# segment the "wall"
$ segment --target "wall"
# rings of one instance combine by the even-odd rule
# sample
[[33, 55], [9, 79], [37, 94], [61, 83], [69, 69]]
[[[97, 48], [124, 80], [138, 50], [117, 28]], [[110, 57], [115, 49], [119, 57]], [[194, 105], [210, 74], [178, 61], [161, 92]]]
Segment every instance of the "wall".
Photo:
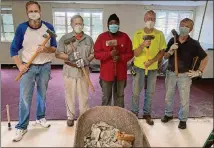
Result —
[[[206, 49], [211, 48], [213, 49], [213, 1], [209, 1], [207, 7], [206, 14], [205, 12], [204, 22], [202, 27], [201, 34], [199, 40], [200, 43], [203, 48], [207, 52], [209, 61], [204, 71], [203, 78], [214, 78], [213, 71], [213, 55], [214, 50], [209, 50], [209, 51]], [[196, 9], [196, 15], [194, 29], [193, 37], [198, 40], [200, 28], [201, 26], [203, 15], [204, 15], [205, 5], [201, 5], [203, 6], [198, 6]]]
[[[53, 22], [52, 17], [52, 8], [56, 7], [57, 8], [99, 8], [103, 9], [103, 21], [104, 31], [108, 30], [107, 29], [106, 24], [108, 18], [110, 14], [115, 13], [119, 16], [121, 22], [120, 29], [122, 31], [126, 32], [132, 40], [133, 35], [136, 30], [141, 28], [144, 26], [143, 17], [146, 11], [146, 9], [156, 9], [185, 10], [194, 10], [195, 7], [183, 7], [173, 6], [169, 8], [169, 6], [154, 6], [132, 5], [123, 5], [125, 4], [117, 5], [106, 5], [84, 4], [66, 4], [58, 3], [42, 2], [41, 4], [40, 2], [42, 9], [42, 19], [51, 23]], [[17, 2], [2, 2], [2, 6], [7, 5], [12, 6], [12, 10], [15, 28], [16, 28], [18, 24], [26, 20], [27, 18], [26, 19], [25, 6], [24, 8], [25, 3], [23, 2], [19, 2], [15, 1]], [[10, 43], [1, 43], [0, 46], [0, 63], [5, 64], [13, 64], [13, 62], [9, 55], [9, 51]], [[54, 59], [53, 64], [60, 64], [63, 62], [60, 60]]]

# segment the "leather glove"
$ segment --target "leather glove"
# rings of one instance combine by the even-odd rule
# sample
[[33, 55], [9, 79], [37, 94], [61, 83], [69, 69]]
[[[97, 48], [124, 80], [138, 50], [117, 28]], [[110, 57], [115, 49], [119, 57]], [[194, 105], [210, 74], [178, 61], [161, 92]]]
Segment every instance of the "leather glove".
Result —
[[178, 49], [178, 45], [177, 44], [179, 43], [174, 43], [170, 48], [168, 52], [170, 55], [173, 55], [174, 51]]
[[74, 52], [72, 53], [71, 53], [68, 55], [69, 61], [72, 61], [70, 62], [80, 59], [80, 53], [78, 52]]
[[190, 71], [186, 74], [191, 78], [197, 77], [201, 77], [202, 76], [202, 72], [199, 70], [195, 71], [189, 70]]
[[80, 59], [76, 61], [77, 68], [78, 67], [84, 67], [84, 63], [83, 59]]

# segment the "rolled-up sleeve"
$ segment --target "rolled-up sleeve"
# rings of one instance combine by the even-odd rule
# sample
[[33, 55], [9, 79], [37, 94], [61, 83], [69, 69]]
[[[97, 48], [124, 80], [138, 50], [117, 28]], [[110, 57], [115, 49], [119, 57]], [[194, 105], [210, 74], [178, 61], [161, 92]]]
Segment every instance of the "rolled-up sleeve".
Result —
[[57, 53], [61, 52], [65, 53], [65, 46], [64, 41], [64, 37], [60, 37], [62, 38], [58, 41], [56, 52], [59, 52]]

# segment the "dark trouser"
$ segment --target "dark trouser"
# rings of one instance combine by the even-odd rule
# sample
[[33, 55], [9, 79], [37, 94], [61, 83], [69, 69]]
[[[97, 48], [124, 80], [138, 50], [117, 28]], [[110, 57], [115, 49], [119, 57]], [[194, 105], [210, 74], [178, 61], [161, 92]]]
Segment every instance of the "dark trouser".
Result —
[[124, 89], [126, 86], [126, 80], [116, 81], [118, 80], [112, 81], [105, 81], [100, 79], [100, 85], [102, 89], [103, 94], [102, 99], [102, 105], [105, 106], [111, 106], [112, 98], [112, 91], [113, 89], [113, 94], [114, 106], [118, 106], [124, 108]]

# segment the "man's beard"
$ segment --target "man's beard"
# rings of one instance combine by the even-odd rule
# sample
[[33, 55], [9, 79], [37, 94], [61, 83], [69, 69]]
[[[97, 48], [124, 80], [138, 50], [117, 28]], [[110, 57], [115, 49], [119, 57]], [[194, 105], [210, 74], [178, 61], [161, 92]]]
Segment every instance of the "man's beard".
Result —
[[41, 23], [41, 19], [40, 18], [36, 20], [30, 19], [29, 18], [29, 22], [30, 26], [34, 27], [32, 28], [36, 28], [40, 27]]

